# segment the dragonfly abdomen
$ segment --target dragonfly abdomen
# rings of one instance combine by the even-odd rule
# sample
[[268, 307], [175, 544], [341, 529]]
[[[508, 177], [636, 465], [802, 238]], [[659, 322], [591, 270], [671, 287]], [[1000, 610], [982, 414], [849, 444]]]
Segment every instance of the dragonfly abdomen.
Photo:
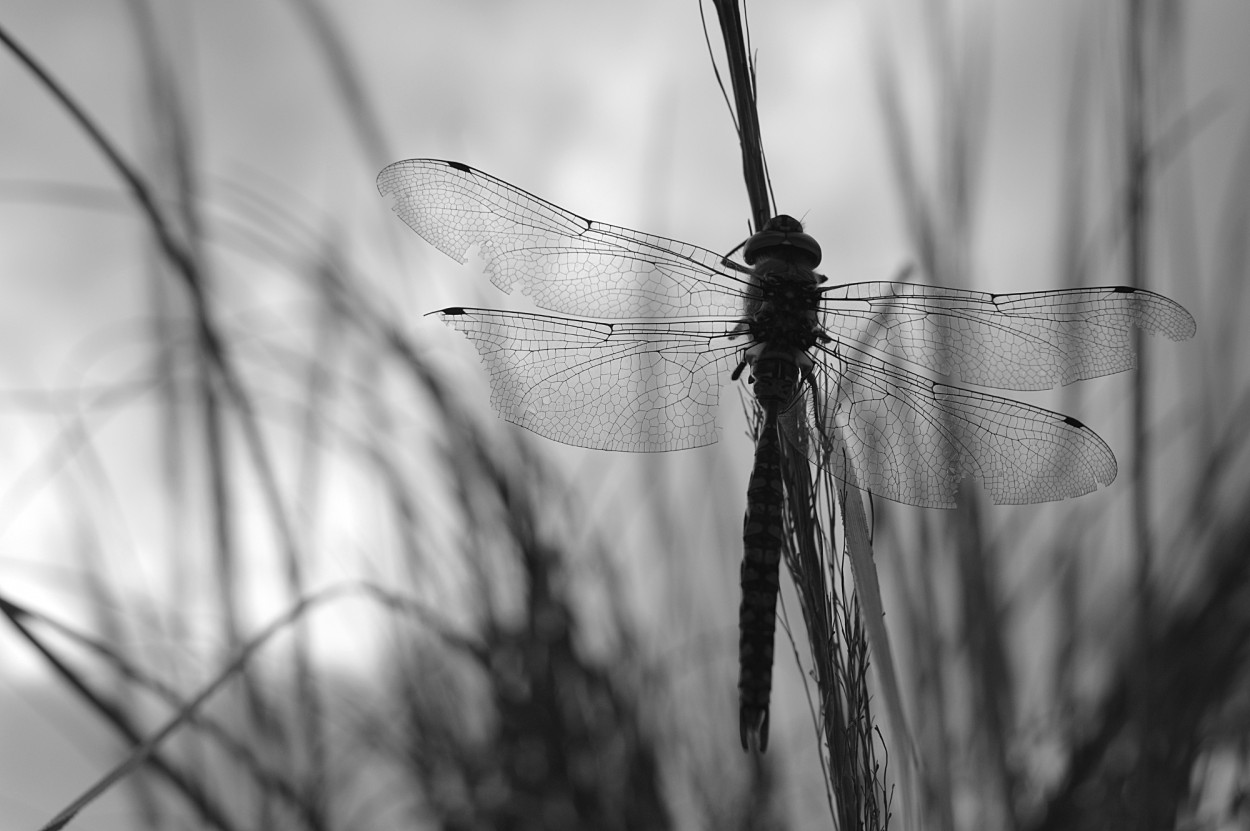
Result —
[[740, 736], [744, 750], [748, 749], [753, 741], [762, 753], [768, 745], [769, 707], [773, 663], [777, 596], [779, 589], [779, 567], [784, 541], [784, 491], [778, 413], [793, 397], [800, 373], [797, 356], [783, 353], [764, 354], [752, 366], [756, 396], [764, 410], [764, 419], [757, 442], [753, 468], [749, 482], [744, 530], [744, 555], [741, 567], [740, 642]]

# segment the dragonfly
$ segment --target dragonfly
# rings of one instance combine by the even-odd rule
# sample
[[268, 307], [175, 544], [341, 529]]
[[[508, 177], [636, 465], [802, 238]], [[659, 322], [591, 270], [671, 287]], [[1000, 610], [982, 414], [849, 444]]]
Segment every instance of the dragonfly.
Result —
[[584, 218], [460, 162], [413, 158], [382, 169], [376, 184], [399, 218], [434, 247], [463, 265], [475, 251], [492, 283], [506, 293], [518, 291], [550, 314], [458, 307], [432, 312], [471, 341], [489, 374], [492, 406], [504, 419], [557, 442], [601, 450], [659, 452], [706, 446], [719, 439], [718, 406], [721, 391], [739, 380], [750, 385], [762, 415], [748, 492], [741, 571], [739, 729], [742, 746], [766, 751], [780, 559], [784, 544], [783, 441], [863, 492], [911, 506], [951, 508], [965, 478], [979, 480], [997, 504], [1031, 504], [1080, 496], [1110, 484], [1118, 471], [1112, 450], [1095, 432], [1075, 418], [975, 389], [1042, 390], [1134, 368], [1134, 328], [1177, 341], [1193, 337], [1197, 325], [1184, 307], [1155, 292], [1120, 286], [999, 294], [886, 280], [832, 285], [818, 271], [821, 247], [792, 216], [777, 215], [741, 247], [743, 262], [695, 245]]

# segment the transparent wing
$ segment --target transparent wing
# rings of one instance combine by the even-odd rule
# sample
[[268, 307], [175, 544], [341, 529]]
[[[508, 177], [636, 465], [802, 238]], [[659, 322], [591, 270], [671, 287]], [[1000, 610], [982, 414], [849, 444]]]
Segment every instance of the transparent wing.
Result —
[[813, 448], [819, 445], [830, 452], [829, 461], [837, 478], [846, 481], [846, 465], [853, 466], [858, 486], [879, 496], [902, 503], [926, 507], [952, 507], [963, 479], [979, 478], [996, 504], [1025, 504], [1053, 501], [1082, 495], [1112, 482], [1118, 469], [1112, 451], [1100, 437], [1078, 420], [1023, 403], [931, 381], [844, 348], [826, 351], [814, 375], [818, 395], [806, 400], [807, 420], [820, 428], [806, 443]]
[[489, 372], [493, 407], [503, 418], [547, 438], [580, 447], [641, 452], [674, 450], [706, 445], [717, 441], [716, 415], [720, 389], [733, 371], [742, 342], [729, 340], [736, 320], [708, 318], [691, 321], [628, 322], [615, 324], [491, 310], [454, 308], [435, 313], [445, 322], [469, 337]]
[[1178, 341], [1194, 336], [1196, 325], [1187, 311], [1169, 298], [1150, 292], [1123, 287], [1077, 289], [1004, 295], [890, 282], [866, 282], [835, 287], [823, 292], [824, 325], [829, 335], [854, 346], [907, 362], [961, 382], [1001, 389], [1025, 390], [1042, 389], [1130, 369], [1137, 365], [1130, 332], [1134, 327]]
[[745, 279], [722, 265], [722, 255], [685, 243], [588, 220], [468, 166], [454, 162], [420, 159], [397, 162], [384, 169], [376, 180], [380, 193], [394, 195], [394, 210], [403, 221], [434, 246], [460, 263], [467, 262], [469, 249], [477, 246], [491, 281], [506, 293], [516, 288], [541, 308], [566, 314], [614, 319], [742, 314]]

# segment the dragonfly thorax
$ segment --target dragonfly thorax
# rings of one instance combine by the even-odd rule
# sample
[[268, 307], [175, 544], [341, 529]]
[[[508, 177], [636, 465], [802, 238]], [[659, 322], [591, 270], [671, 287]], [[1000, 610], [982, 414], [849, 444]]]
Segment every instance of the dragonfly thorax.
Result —
[[743, 352], [742, 361], [734, 377], [747, 367], [751, 368], [750, 380], [755, 384], [755, 396], [762, 401], [785, 401], [792, 397], [796, 382], [809, 373], [814, 362], [808, 351], [817, 344], [828, 339], [819, 324], [818, 309], [821, 294], [817, 287], [822, 278], [806, 265], [794, 262], [786, 256], [773, 256], [770, 251], [754, 268], [748, 291], [742, 327], [749, 333], [751, 343]]
[[810, 268], [783, 258], [769, 256], [759, 262], [754, 270], [747, 293], [744, 322], [754, 344], [766, 344], [771, 347], [804, 353], [825, 338], [819, 324], [818, 311], [821, 295], [817, 284], [823, 279]]

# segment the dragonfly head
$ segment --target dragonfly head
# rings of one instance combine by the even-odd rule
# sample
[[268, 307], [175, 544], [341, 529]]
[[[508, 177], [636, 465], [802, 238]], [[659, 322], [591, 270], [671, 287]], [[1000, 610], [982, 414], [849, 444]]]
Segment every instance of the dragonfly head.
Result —
[[751, 237], [746, 244], [743, 255], [746, 262], [752, 265], [762, 256], [770, 256], [798, 263], [813, 269], [821, 260], [821, 248], [814, 238], [804, 232], [801, 221], [787, 215], [777, 215], [768, 221], [762, 230]]

